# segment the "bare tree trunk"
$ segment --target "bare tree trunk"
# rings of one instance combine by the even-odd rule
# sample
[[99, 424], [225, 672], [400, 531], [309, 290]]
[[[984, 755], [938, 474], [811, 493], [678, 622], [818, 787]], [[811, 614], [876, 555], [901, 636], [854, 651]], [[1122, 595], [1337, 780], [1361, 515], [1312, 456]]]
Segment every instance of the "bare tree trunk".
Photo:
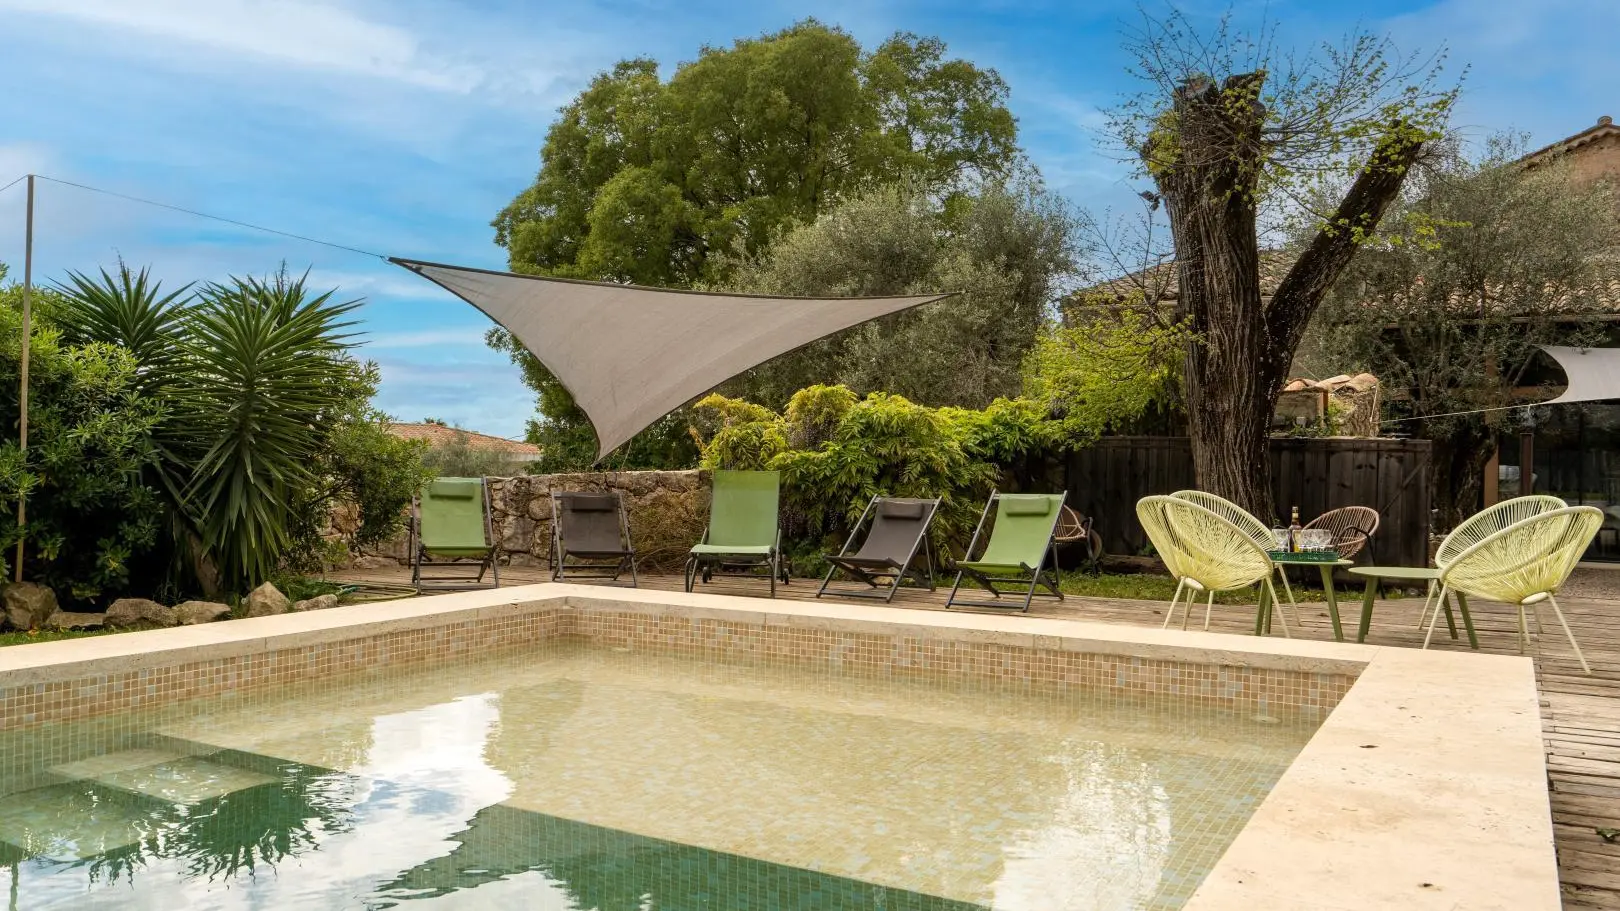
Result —
[[1255, 192], [1267, 157], [1262, 134], [1266, 111], [1258, 99], [1265, 73], [1228, 76], [1220, 85], [1203, 78], [1188, 81], [1178, 90], [1166, 128], [1144, 150], [1169, 216], [1176, 254], [1180, 314], [1196, 335], [1185, 360], [1184, 383], [1194, 467], [1200, 488], [1231, 500], [1263, 519], [1274, 516], [1270, 479], [1269, 428], [1271, 416], [1305, 329], [1323, 297], [1353, 256], [1359, 240], [1371, 233], [1398, 192], [1422, 145], [1402, 123], [1393, 123], [1338, 207], [1280, 283], [1268, 308], [1261, 298]]
[[1260, 134], [1264, 113], [1259, 104], [1227, 104], [1222, 99], [1258, 91], [1264, 74], [1249, 74], [1227, 78], [1223, 87], [1207, 82], [1186, 85], [1176, 98], [1178, 164], [1155, 175], [1169, 215], [1177, 257], [1180, 312], [1196, 336], [1187, 353], [1184, 370], [1188, 425], [1196, 476], [1201, 488], [1229, 499], [1263, 518], [1272, 515], [1267, 428], [1271, 404], [1255, 368], [1262, 360], [1266, 331], [1258, 277], [1259, 256], [1254, 199], [1248, 189], [1261, 160]]

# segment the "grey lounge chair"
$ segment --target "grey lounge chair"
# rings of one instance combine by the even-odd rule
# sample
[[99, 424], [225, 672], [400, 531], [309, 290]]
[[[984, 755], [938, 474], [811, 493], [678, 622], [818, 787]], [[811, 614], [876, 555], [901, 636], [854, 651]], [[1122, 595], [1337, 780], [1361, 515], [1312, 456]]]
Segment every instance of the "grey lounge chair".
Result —
[[577, 579], [606, 579], [616, 583], [628, 570], [632, 587], [638, 586], [634, 549], [631, 540], [627, 515], [619, 492], [597, 493], [556, 491], [551, 494], [552, 519], [552, 540], [551, 557], [553, 581], [571, 581]]
[[[932, 592], [935, 587], [931, 546], [926, 533], [940, 503], [939, 499], [918, 499], [873, 497], [853, 529], [839, 554], [828, 554], [825, 558], [831, 565], [817, 593], [818, 598], [827, 592], [835, 573], [841, 570], [868, 586], [869, 590], [851, 589], [834, 590], [835, 594], [855, 597], [878, 598], [890, 603], [905, 577], [909, 577]], [[850, 553], [855, 540], [869, 516], [873, 520], [859, 551]], [[912, 567], [920, 550], [927, 570]]]

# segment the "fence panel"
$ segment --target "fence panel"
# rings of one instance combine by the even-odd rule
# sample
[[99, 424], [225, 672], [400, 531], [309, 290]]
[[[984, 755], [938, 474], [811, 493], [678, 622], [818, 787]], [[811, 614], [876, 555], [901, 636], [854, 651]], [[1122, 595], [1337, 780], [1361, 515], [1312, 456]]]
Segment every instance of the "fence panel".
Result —
[[[1276, 438], [1271, 441], [1273, 500], [1284, 522], [1291, 507], [1298, 505], [1304, 522], [1330, 509], [1353, 505], [1371, 506], [1381, 513], [1381, 527], [1357, 562], [1419, 566], [1427, 564], [1431, 501], [1428, 471], [1429, 441], [1352, 438]], [[1135, 516], [1135, 503], [1142, 497], [1196, 486], [1189, 443], [1185, 437], [1106, 437], [1068, 457], [1063, 475], [1071, 506], [1094, 518], [1110, 554], [1144, 553], [1149, 543]]]

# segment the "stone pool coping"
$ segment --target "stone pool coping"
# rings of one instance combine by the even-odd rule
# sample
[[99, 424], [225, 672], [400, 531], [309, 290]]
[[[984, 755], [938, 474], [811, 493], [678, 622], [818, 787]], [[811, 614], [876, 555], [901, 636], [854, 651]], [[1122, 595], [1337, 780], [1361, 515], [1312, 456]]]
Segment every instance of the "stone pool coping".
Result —
[[1105, 625], [1073, 620], [663, 592], [556, 583], [459, 593], [191, 627], [0, 648], [0, 688], [159, 668], [505, 617], [517, 606], [671, 615], [771, 627], [797, 627], [1307, 673], [1350, 675], [1355, 681], [1186, 905], [1191, 911], [1299, 907], [1339, 911], [1374, 908], [1558, 909], [1560, 902], [1538, 701], [1532, 662], [1525, 658]]

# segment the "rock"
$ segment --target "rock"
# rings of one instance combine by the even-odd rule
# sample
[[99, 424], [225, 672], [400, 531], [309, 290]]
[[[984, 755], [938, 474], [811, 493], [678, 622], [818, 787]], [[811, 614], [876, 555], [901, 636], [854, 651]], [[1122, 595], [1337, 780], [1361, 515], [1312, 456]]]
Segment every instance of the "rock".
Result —
[[290, 606], [289, 599], [270, 582], [265, 582], [249, 594], [245, 600], [247, 617], [259, 617], [277, 615], [287, 612]]
[[146, 599], [134, 598], [125, 598], [114, 601], [105, 614], [105, 625], [116, 628], [125, 628], [143, 624], [166, 627], [177, 625], [174, 610], [157, 602]]
[[63, 611], [59, 610], [52, 614], [44, 624], [46, 628], [61, 630], [78, 629], [100, 629], [105, 625], [106, 615], [102, 613], [80, 613]]
[[290, 611], [299, 612], [313, 610], [318, 610], [334, 608], [338, 606], [338, 596], [334, 594], [323, 594], [314, 597], [293, 602], [290, 607]]
[[20, 630], [38, 629], [58, 610], [57, 598], [50, 588], [35, 583], [22, 582], [6, 585], [3, 595], [6, 618], [13, 627]]
[[192, 600], [181, 603], [172, 609], [177, 623], [181, 625], [194, 625], [213, 622], [229, 618], [231, 611], [230, 605], [217, 602]]

